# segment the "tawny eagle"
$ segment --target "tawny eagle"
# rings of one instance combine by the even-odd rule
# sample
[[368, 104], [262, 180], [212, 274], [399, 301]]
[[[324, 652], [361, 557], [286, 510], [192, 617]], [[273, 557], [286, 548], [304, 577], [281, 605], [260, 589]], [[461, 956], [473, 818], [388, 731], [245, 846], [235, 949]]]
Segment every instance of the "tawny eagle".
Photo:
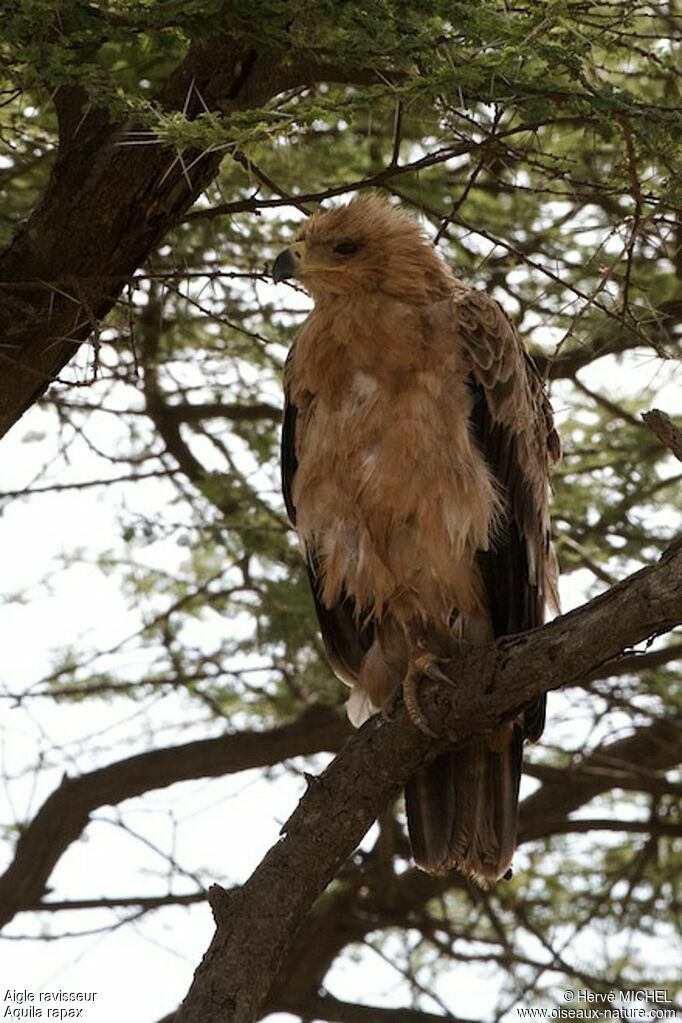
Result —
[[[282, 463], [285, 504], [301, 541], [326, 650], [335, 674], [352, 689], [347, 709], [354, 725], [390, 704], [401, 688], [415, 724], [426, 727], [416, 696], [416, 682], [424, 674], [443, 679], [438, 663], [464, 643], [478, 644], [542, 624], [546, 602], [556, 600], [556, 576], [549, 537], [548, 470], [560, 447], [543, 385], [513, 325], [495, 300], [457, 280], [414, 219], [375, 195], [364, 195], [342, 207], [314, 214], [272, 266], [275, 281], [294, 276], [302, 282], [316, 304], [297, 335], [286, 363]], [[546, 717], [544, 696], [484, 741], [442, 755], [409, 781], [405, 792], [408, 823], [415, 863], [433, 874], [455, 869], [487, 887], [507, 873], [515, 848], [523, 739], [538, 740]]]

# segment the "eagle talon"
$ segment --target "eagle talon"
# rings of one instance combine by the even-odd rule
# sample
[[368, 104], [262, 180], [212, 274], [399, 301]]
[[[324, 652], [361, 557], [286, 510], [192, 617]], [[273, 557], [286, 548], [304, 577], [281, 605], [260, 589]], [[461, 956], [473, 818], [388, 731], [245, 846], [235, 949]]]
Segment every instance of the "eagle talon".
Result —
[[410, 659], [405, 677], [402, 684], [402, 696], [409, 717], [413, 725], [423, 733], [434, 739], [439, 738], [438, 734], [431, 728], [421, 708], [418, 695], [419, 681], [425, 676], [436, 681], [444, 679], [452, 684], [435, 665], [435, 658], [429, 654], [423, 654]]
[[425, 653], [415, 658], [413, 662], [414, 666], [419, 673], [434, 681], [451, 686], [456, 685], [451, 678], [450, 678], [437, 666], [439, 661], [444, 659], [438, 658], [431, 654]]

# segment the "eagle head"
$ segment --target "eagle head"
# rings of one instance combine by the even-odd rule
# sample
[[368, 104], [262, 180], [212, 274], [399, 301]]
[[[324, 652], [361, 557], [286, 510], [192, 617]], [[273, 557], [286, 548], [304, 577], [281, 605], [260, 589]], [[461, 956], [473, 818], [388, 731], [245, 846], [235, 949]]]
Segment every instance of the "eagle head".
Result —
[[348, 296], [362, 292], [381, 292], [408, 302], [431, 302], [452, 292], [454, 277], [416, 220], [375, 193], [365, 193], [343, 206], [317, 212], [305, 222], [292, 245], [277, 256], [271, 271], [276, 283], [291, 277], [298, 278], [317, 303], [332, 297]]

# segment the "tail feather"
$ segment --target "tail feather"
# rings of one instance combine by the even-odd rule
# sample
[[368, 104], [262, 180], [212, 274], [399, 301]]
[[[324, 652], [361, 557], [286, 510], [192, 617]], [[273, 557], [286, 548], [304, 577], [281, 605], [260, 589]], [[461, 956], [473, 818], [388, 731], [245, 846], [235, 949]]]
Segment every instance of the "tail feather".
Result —
[[443, 754], [408, 782], [405, 793], [408, 824], [413, 853], [417, 865], [429, 873], [440, 874], [455, 870], [471, 878], [484, 887], [489, 887], [507, 873], [515, 851], [518, 822], [518, 797], [522, 763], [523, 731], [515, 724], [501, 749], [492, 749], [480, 744]]

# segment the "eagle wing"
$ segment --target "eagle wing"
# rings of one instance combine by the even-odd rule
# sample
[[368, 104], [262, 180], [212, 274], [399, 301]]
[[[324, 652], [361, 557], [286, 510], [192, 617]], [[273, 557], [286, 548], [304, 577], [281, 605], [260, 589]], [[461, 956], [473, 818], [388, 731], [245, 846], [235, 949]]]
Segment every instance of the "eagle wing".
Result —
[[[485, 585], [488, 605], [495, 637], [527, 630], [543, 624], [546, 605], [558, 607], [556, 564], [550, 540], [548, 497], [548, 466], [560, 456], [560, 442], [553, 423], [552, 411], [540, 377], [517, 332], [497, 302], [482, 293], [469, 290], [456, 297], [454, 304], [456, 337], [469, 364], [473, 403], [469, 425], [503, 499], [505, 515], [489, 550], [479, 552], [478, 558]], [[544, 696], [524, 710], [524, 737], [536, 742], [544, 726], [546, 700]]]
[[[358, 675], [363, 658], [373, 642], [373, 627], [358, 624], [355, 601], [344, 593], [332, 608], [326, 608], [319, 596], [322, 585], [318, 557], [313, 547], [309, 544], [306, 551], [306, 564], [316, 612], [327, 656], [334, 673], [348, 685], [352, 686]], [[294, 349], [295, 341], [286, 360], [284, 376], [284, 407], [281, 443], [281, 466], [283, 494], [288, 515], [292, 526], [296, 527], [296, 509], [293, 497], [293, 483], [297, 469], [297, 426], [302, 412], [292, 400], [288, 381]]]
[[[453, 342], [465, 360], [471, 393], [470, 430], [494, 480], [504, 514], [487, 550], [478, 550], [477, 559], [485, 588], [486, 601], [495, 637], [518, 632], [543, 624], [546, 603], [556, 603], [556, 573], [549, 532], [548, 493], [548, 463], [559, 456], [559, 442], [542, 382], [515, 329], [496, 302], [480, 292], [465, 289], [453, 298]], [[528, 705], [507, 732], [507, 741], [483, 742], [442, 754], [407, 782], [405, 793], [408, 825], [415, 862], [430, 872], [439, 874], [453, 868], [477, 879], [485, 887], [506, 874], [516, 844], [519, 787], [522, 768], [522, 740], [537, 741], [545, 722], [545, 696]]]

